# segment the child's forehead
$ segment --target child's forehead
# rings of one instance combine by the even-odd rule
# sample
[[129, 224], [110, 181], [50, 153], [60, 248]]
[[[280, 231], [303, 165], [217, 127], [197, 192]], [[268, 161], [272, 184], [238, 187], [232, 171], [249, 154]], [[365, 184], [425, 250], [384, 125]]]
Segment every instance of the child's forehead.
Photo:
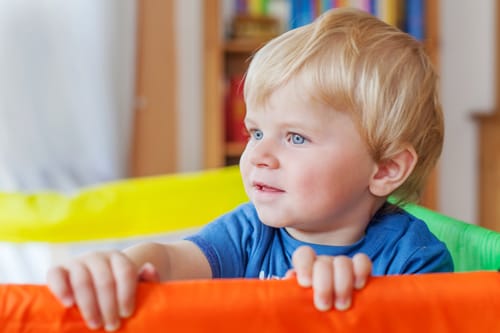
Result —
[[279, 107], [296, 108], [303, 109], [305, 112], [310, 113], [316, 111], [323, 113], [334, 114], [337, 112], [346, 112], [347, 110], [340, 98], [336, 99], [335, 96], [327, 96], [318, 89], [297, 79], [292, 79], [277, 87], [269, 91], [266, 99], [261, 100], [260, 105], [256, 105], [261, 109], [274, 109]]
[[267, 99], [257, 103], [247, 105], [247, 114], [251, 117], [256, 116], [260, 113], [276, 113], [284, 120], [295, 123], [306, 122], [318, 122], [327, 121], [335, 118], [340, 114], [345, 114], [346, 112], [337, 109], [321, 100], [315, 96], [304, 91], [298, 90], [291, 86], [283, 86], [271, 93]]

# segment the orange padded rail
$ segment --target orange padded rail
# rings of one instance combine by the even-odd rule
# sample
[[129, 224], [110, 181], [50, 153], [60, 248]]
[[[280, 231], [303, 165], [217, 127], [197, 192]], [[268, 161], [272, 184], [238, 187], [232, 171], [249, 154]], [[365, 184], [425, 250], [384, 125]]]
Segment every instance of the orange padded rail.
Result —
[[[379, 277], [371, 279], [366, 288], [356, 293], [352, 309], [344, 312], [335, 311], [319, 312], [313, 308], [311, 289], [300, 288], [294, 280], [271, 280], [265, 281], [240, 279], [178, 282], [159, 284], [140, 284], [138, 292], [138, 304], [135, 315], [124, 323], [119, 332], [143, 332], [147, 333], [166, 332], [216, 332], [220, 333], [239, 332], [284, 332], [288, 333], [309, 332], [319, 333], [324, 332], [427, 332], [500, 332], [500, 272], [475, 272], [471, 273], [450, 273]], [[64, 309], [44, 286], [28, 285], [0, 285], [0, 331], [11, 333], [43, 332], [66, 333], [88, 332], [76, 308]]]

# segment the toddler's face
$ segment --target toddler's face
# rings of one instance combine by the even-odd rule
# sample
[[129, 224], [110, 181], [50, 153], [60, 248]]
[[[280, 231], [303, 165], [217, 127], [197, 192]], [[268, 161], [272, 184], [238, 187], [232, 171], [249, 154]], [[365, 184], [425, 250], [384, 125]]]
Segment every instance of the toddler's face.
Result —
[[371, 157], [363, 140], [350, 116], [326, 106], [309, 100], [291, 82], [273, 93], [269, 101], [263, 108], [257, 109], [251, 105], [247, 106], [246, 126], [251, 137], [241, 158], [240, 164], [244, 185], [249, 198], [253, 202], [262, 221], [269, 226], [291, 228], [307, 233], [326, 232], [355, 223], [359, 220], [369, 218], [370, 210], [373, 199], [369, 191], [369, 181], [376, 171], [376, 165]]

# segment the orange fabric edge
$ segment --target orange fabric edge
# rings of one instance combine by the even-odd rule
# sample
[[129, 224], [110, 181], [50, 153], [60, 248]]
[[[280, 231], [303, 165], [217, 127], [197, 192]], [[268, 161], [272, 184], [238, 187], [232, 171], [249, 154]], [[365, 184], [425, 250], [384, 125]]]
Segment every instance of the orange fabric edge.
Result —
[[[125, 321], [119, 332], [217, 332], [221, 333], [236, 332], [284, 332], [288, 333], [301, 332], [455, 332], [500, 332], [500, 272], [447, 273], [397, 276], [372, 277], [365, 289], [356, 292], [352, 308], [344, 312], [335, 311], [319, 312], [312, 305], [312, 290], [299, 287], [294, 280], [262, 280], [241, 279], [173, 282], [157, 284], [140, 284], [137, 297], [137, 310], [133, 317]], [[73, 333], [88, 332], [76, 308], [65, 309], [43, 285], [0, 285], [0, 331], [10, 333], [35, 332]]]

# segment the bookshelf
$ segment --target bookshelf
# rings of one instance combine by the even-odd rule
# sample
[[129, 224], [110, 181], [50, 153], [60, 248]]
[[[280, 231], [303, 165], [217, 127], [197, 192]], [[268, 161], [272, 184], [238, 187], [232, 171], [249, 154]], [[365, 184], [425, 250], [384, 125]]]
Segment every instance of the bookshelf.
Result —
[[[204, 85], [204, 164], [205, 168], [213, 168], [236, 163], [245, 145], [240, 142], [227, 142], [225, 130], [225, 102], [224, 98], [225, 84], [227, 76], [237, 72], [244, 72], [248, 63], [248, 59], [254, 51], [268, 39], [241, 39], [225, 40], [223, 30], [222, 7], [224, 0], [203, 1], [204, 23], [204, 50], [205, 54]], [[424, 42], [429, 55], [437, 68], [439, 69], [438, 57], [439, 53], [439, 31], [438, 27], [439, 7], [439, 0], [427, 0], [424, 7], [426, 19], [424, 23], [426, 34]], [[437, 186], [438, 174], [436, 169], [431, 175], [420, 203], [429, 208], [438, 209]]]

